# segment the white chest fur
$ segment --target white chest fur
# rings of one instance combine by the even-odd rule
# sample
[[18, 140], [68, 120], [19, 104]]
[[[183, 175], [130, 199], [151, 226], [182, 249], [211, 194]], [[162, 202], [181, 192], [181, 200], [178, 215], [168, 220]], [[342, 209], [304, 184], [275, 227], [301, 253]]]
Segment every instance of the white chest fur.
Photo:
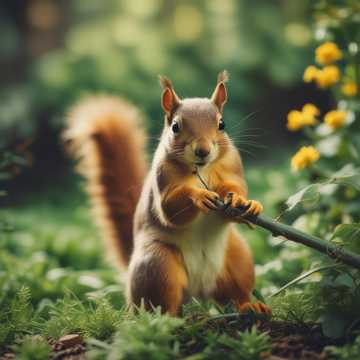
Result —
[[196, 296], [207, 297], [215, 288], [216, 284], [216, 280], [223, 268], [229, 227], [215, 212], [211, 211], [205, 215], [201, 214], [187, 230], [175, 236], [170, 240], [174, 243], [181, 249], [188, 275], [188, 279], [189, 285], [188, 289], [190, 296]]

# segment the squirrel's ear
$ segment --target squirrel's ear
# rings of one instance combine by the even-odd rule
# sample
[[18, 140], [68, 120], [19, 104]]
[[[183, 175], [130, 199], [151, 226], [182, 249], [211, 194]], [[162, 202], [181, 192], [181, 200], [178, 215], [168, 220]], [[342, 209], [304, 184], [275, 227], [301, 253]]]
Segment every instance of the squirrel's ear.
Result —
[[180, 99], [175, 92], [175, 91], [170, 80], [164, 76], [160, 76], [159, 79], [160, 79], [160, 83], [164, 89], [162, 95], [162, 106], [166, 114], [169, 116], [173, 113], [180, 104], [181, 100]]
[[216, 87], [211, 97], [211, 101], [217, 106], [220, 112], [222, 112], [223, 111], [223, 107], [227, 100], [227, 90], [225, 84], [226, 81], [228, 81], [229, 76], [227, 71], [225, 69], [223, 72], [219, 73]]

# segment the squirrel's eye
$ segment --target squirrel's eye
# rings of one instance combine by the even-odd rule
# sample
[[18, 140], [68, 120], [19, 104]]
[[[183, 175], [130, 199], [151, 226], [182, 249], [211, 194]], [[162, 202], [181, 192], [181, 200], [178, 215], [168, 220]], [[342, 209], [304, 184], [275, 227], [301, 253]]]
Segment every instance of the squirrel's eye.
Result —
[[222, 131], [225, 129], [225, 124], [223, 120], [221, 119], [219, 122], [219, 130]]
[[178, 123], [177, 122], [173, 122], [172, 127], [171, 127], [174, 134], [178, 134], [180, 132], [180, 128]]

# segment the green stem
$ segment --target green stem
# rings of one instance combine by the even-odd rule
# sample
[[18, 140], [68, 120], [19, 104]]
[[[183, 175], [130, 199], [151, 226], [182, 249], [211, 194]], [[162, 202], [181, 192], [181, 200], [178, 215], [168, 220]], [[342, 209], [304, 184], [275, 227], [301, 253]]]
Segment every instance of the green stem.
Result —
[[299, 282], [309, 276], [317, 272], [325, 270], [339, 266], [337, 264], [333, 264], [331, 265], [326, 265], [317, 267], [306, 272], [297, 277], [270, 295], [269, 297], [273, 297], [278, 295], [280, 293], [285, 290], [289, 287]]
[[224, 211], [229, 216], [235, 218], [242, 217], [250, 222], [263, 228], [271, 232], [274, 237], [282, 236], [292, 241], [299, 243], [316, 250], [339, 262], [349, 265], [360, 270], [360, 256], [330, 242], [322, 240], [321, 238], [305, 233], [288, 225], [281, 223], [270, 218], [265, 215], [253, 216], [255, 215], [244, 215], [246, 209], [242, 208], [232, 208], [224, 204], [221, 200], [217, 203], [219, 210]]

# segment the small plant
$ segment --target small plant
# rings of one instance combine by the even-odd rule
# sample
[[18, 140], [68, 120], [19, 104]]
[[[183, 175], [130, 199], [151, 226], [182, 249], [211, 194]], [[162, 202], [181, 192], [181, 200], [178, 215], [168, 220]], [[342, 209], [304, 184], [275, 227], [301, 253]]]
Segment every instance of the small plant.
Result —
[[114, 309], [111, 305], [106, 299], [102, 299], [95, 304], [95, 307], [93, 307], [87, 311], [87, 318], [86, 322], [82, 324], [81, 332], [87, 337], [92, 337], [101, 340], [109, 340], [119, 327], [121, 319], [124, 312], [125, 308], [121, 311]]
[[27, 333], [31, 331], [33, 326], [33, 309], [30, 302], [30, 296], [31, 298], [30, 290], [26, 287], [22, 287], [18, 292], [14, 298], [7, 303], [3, 302], [0, 312], [0, 321], [1, 325], [0, 330], [0, 348], [10, 344], [16, 339], [16, 337]]
[[261, 359], [267, 355], [268, 355], [271, 349], [271, 339], [267, 333], [261, 333], [257, 331], [256, 326], [254, 326], [248, 331], [242, 332], [238, 332], [238, 339], [233, 338], [226, 335], [222, 335], [218, 340], [219, 344], [231, 350], [230, 359], [248, 360], [254, 360]]
[[48, 321], [43, 325], [43, 335], [56, 339], [64, 335], [71, 333], [80, 332], [82, 328], [84, 323], [86, 323], [87, 317], [86, 313], [87, 311], [86, 307], [77, 299], [71, 298], [68, 296], [63, 299], [56, 302], [51, 306], [49, 313], [50, 317]]
[[274, 314], [274, 318], [282, 321], [293, 322], [303, 324], [307, 322], [316, 320], [316, 312], [317, 306], [314, 306], [312, 295], [305, 291], [293, 291], [291, 292], [286, 292], [282, 295], [277, 296], [271, 299], [270, 304]]
[[25, 336], [22, 340], [20, 344], [14, 346], [14, 351], [16, 355], [16, 359], [21, 360], [48, 360], [50, 356], [51, 349], [47, 341], [43, 337], [39, 336]]
[[49, 320], [43, 326], [43, 334], [54, 338], [58, 338], [63, 335], [70, 333], [76, 332], [81, 334], [88, 338], [95, 338], [101, 340], [109, 340], [118, 328], [124, 311], [114, 309], [107, 299], [103, 299], [99, 300], [94, 303], [85, 303], [74, 297], [67, 296], [63, 299], [58, 301], [51, 307]]
[[174, 331], [183, 324], [183, 320], [178, 318], [171, 317], [167, 315], [162, 315], [158, 308], [152, 314], [140, 308], [138, 315], [130, 315], [128, 319], [124, 319], [120, 325], [118, 331], [115, 335], [113, 345], [108, 356], [109, 360], [127, 359], [134, 360], [139, 359], [158, 360], [173, 359], [179, 355], [178, 345], [175, 339]]

